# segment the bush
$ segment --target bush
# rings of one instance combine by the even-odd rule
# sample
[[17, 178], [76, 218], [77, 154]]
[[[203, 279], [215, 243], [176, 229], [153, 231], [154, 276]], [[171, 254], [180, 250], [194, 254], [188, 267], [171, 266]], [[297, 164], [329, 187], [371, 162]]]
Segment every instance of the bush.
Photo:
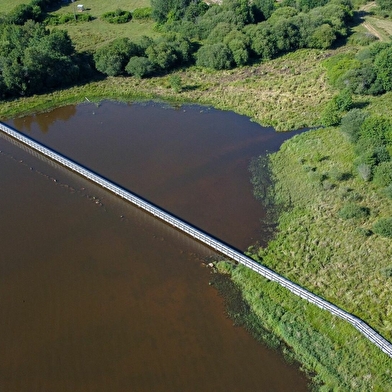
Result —
[[223, 69], [227, 69], [231, 68], [233, 61], [232, 54], [229, 48], [225, 44], [221, 43], [210, 45], [206, 45], [202, 46], [196, 54], [197, 60], [196, 64], [199, 66], [220, 70]]
[[170, 75], [169, 82], [171, 87], [174, 91], [178, 93], [182, 91], [182, 81], [180, 76], [178, 75], [172, 75], [171, 77]]
[[95, 68], [99, 71], [110, 76], [116, 76], [121, 74], [125, 71], [125, 67], [129, 61], [130, 57], [137, 56], [140, 51], [140, 47], [126, 38], [118, 38], [97, 50], [94, 55]]
[[359, 139], [360, 131], [362, 125], [365, 120], [369, 115], [365, 112], [358, 109], [352, 109], [342, 118], [340, 130], [348, 137], [351, 142], [355, 143]]
[[66, 14], [56, 15], [52, 15], [48, 17], [45, 21], [47, 25], [57, 25], [75, 22], [87, 22], [93, 20], [93, 18], [90, 14], [86, 13], [75, 14], [71, 13], [64, 13]]
[[387, 266], [389, 267], [386, 267], [380, 270], [380, 271], [382, 275], [383, 276], [387, 278], [388, 278], [392, 277], [392, 266]]
[[132, 56], [134, 57], [131, 57], [128, 63], [125, 68], [126, 72], [131, 75], [132, 75], [138, 78], [142, 78], [150, 75], [153, 73], [154, 69], [153, 65], [148, 58], [144, 57]]
[[328, 102], [321, 115], [321, 122], [323, 126], [335, 126], [339, 124], [341, 120], [341, 111], [337, 102], [336, 97], [330, 101]]
[[132, 13], [132, 18], [140, 20], [143, 20], [150, 19], [152, 14], [152, 8], [150, 7], [145, 7], [143, 8], [139, 8], [135, 9]]
[[392, 163], [391, 161], [381, 162], [378, 166], [375, 167], [374, 171], [373, 182], [379, 187], [384, 187], [389, 186], [392, 182]]
[[104, 13], [101, 17], [101, 19], [110, 23], [115, 24], [119, 24], [126, 23], [132, 19], [132, 15], [131, 12], [122, 10], [120, 9], [115, 10], [117, 11], [111, 11]]
[[372, 166], [368, 164], [364, 163], [362, 163], [357, 167], [358, 175], [365, 181], [370, 181], [372, 177]]
[[392, 238], [392, 218], [380, 218], [373, 226], [373, 232], [381, 236], [389, 238]]
[[383, 189], [383, 192], [386, 197], [390, 199], [392, 199], [392, 183], [387, 186], [387, 187]]
[[349, 219], [361, 219], [365, 218], [369, 215], [370, 211], [367, 207], [360, 206], [354, 203], [348, 203], [343, 207], [339, 210], [338, 215], [341, 218], [346, 220]]
[[378, 38], [374, 35], [368, 32], [357, 32], [352, 35], [349, 40], [351, 44], [356, 45], [365, 46], [369, 45], [374, 42], [377, 41]]
[[391, 120], [388, 118], [376, 116], [372, 116], [366, 118], [362, 124], [360, 132], [360, 137], [366, 140], [369, 144], [374, 146], [378, 146], [382, 145], [386, 143], [386, 137], [389, 130], [392, 126]]

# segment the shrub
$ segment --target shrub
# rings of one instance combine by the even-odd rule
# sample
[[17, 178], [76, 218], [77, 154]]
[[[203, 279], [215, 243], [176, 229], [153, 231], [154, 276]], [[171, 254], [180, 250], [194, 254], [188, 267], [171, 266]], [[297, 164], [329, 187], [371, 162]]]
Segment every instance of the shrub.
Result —
[[391, 120], [388, 118], [376, 116], [372, 116], [366, 118], [362, 124], [360, 132], [360, 138], [364, 139], [374, 146], [378, 146], [382, 145], [386, 143], [386, 136], [389, 130], [392, 126]]
[[365, 218], [369, 215], [370, 211], [369, 208], [358, 205], [354, 203], [348, 203], [339, 210], [338, 215], [341, 218], [346, 220], [349, 219], [361, 219]]
[[389, 238], [392, 238], [392, 218], [380, 218], [373, 226], [373, 232], [381, 236]]
[[104, 13], [101, 17], [101, 19], [110, 23], [114, 24], [118, 24], [125, 23], [131, 20], [132, 16], [131, 12], [122, 10], [120, 9], [115, 10], [117, 11], [111, 11]]
[[233, 61], [232, 54], [229, 48], [225, 44], [221, 43], [210, 45], [205, 45], [200, 48], [196, 54], [197, 60], [196, 64], [199, 66], [220, 70], [223, 69], [227, 69], [231, 68]]
[[336, 167], [333, 167], [328, 174], [329, 178], [330, 178], [335, 181], [343, 181], [347, 180], [352, 177], [351, 173], [339, 171]]
[[388, 278], [392, 277], [392, 265], [387, 267], [386, 267], [380, 270], [380, 271], [382, 275], [383, 276], [387, 278]]
[[392, 183], [390, 184], [385, 188], [383, 190], [384, 195], [390, 199], [392, 199]]
[[132, 56], [134, 57], [131, 57], [128, 63], [125, 68], [126, 72], [131, 75], [132, 75], [138, 78], [142, 78], [150, 75], [153, 73], [154, 69], [153, 65], [148, 58], [144, 57]]
[[57, 25], [75, 22], [87, 22], [93, 20], [93, 18], [90, 14], [86, 13], [76, 15], [71, 13], [64, 13], [66, 14], [58, 15], [50, 15], [45, 21], [47, 25]]
[[169, 82], [171, 87], [174, 91], [178, 93], [182, 91], [182, 81], [180, 76], [178, 75], [172, 75], [171, 77], [170, 75]]
[[330, 101], [328, 102], [321, 115], [321, 121], [322, 125], [327, 126], [335, 126], [339, 124], [341, 120], [341, 111], [337, 102], [336, 97]]
[[368, 32], [357, 32], [352, 35], [349, 40], [351, 44], [365, 46], [369, 45], [377, 40], [378, 38], [374, 35]]
[[344, 89], [339, 92], [339, 93], [335, 98], [339, 111], [344, 112], [345, 112], [351, 109], [353, 105], [352, 95], [350, 90], [348, 89]]
[[368, 164], [364, 163], [362, 163], [357, 167], [358, 175], [365, 181], [370, 181], [372, 177], [372, 166]]
[[152, 14], [152, 8], [150, 7], [145, 7], [143, 8], [139, 8], [135, 9], [132, 13], [132, 18], [140, 20], [143, 20], [150, 19]]
[[392, 162], [390, 161], [386, 161], [388, 162], [383, 162], [376, 166], [374, 170], [373, 182], [379, 187], [384, 187], [389, 186], [392, 182]]
[[362, 125], [365, 120], [368, 116], [367, 113], [359, 109], [352, 109], [342, 118], [340, 130], [348, 137], [351, 142], [355, 142], [359, 139], [360, 131]]

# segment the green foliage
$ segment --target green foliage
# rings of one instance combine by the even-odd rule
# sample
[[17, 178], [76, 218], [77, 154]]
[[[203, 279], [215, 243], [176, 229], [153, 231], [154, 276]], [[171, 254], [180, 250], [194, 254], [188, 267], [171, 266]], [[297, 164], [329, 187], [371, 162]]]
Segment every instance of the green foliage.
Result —
[[110, 76], [116, 76], [124, 73], [125, 67], [128, 63], [131, 57], [139, 55], [140, 51], [139, 46], [132, 42], [127, 38], [118, 38], [108, 44], [102, 47], [95, 52], [94, 57], [95, 66], [98, 71]]
[[392, 162], [390, 161], [385, 161], [376, 166], [374, 171], [373, 182], [379, 187], [385, 187], [389, 186], [392, 182]]
[[275, 9], [275, 2], [272, 0], [254, 0], [253, 3], [254, 10], [253, 11], [255, 18], [257, 22], [268, 19], [271, 16]]
[[348, 111], [352, 108], [353, 104], [352, 95], [350, 90], [348, 89], [344, 89], [339, 92], [339, 93], [334, 99], [336, 102], [338, 109], [340, 112], [344, 112]]
[[111, 11], [104, 13], [101, 17], [101, 19], [109, 23], [115, 24], [119, 24], [126, 23], [132, 19], [132, 15], [130, 11], [126, 11], [119, 9], [115, 10], [117, 11]]
[[152, 8], [150, 7], [142, 7], [144, 8], [139, 8], [135, 9], [132, 13], [132, 18], [136, 20], [143, 20], [150, 19], [152, 16]]
[[337, 102], [336, 98], [328, 102], [328, 103], [325, 107], [321, 115], [321, 121], [322, 125], [327, 126], [334, 126], [339, 124], [341, 120], [341, 111]]
[[350, 68], [342, 75], [338, 79], [340, 86], [344, 86], [356, 94], [366, 94], [377, 95], [392, 90], [392, 44], [380, 43], [376, 43], [358, 53], [356, 62], [352, 62]]
[[392, 91], [392, 45], [391, 47], [386, 48], [376, 55], [374, 62], [374, 65], [377, 76], [378, 81], [382, 86], [385, 91]]
[[130, 58], [128, 63], [125, 68], [126, 72], [130, 75], [132, 75], [138, 78], [141, 78], [149, 76], [153, 73], [154, 69], [153, 65], [148, 58], [144, 57], [134, 56]]
[[355, 32], [354, 34], [350, 36], [349, 41], [351, 44], [355, 45], [366, 46], [371, 44], [375, 42], [378, 38], [374, 35], [369, 32]]
[[[187, 7], [194, 1], [190, 0], [151, 0], [152, 15], [153, 19], [159, 23], [163, 23], [168, 20], [178, 20], [182, 18], [186, 12]], [[200, 0], [195, 1], [199, 4]]]
[[0, 32], [0, 78], [5, 89], [3, 95], [28, 95], [54, 88], [71, 84], [79, 78], [79, 68], [75, 61], [73, 45], [67, 33], [63, 31], [54, 30], [50, 32], [41, 25], [32, 21], [28, 21], [23, 26], [13, 25], [6, 25]]
[[48, 25], [59, 25], [68, 23], [83, 22], [88, 22], [92, 20], [93, 20], [93, 18], [90, 14], [86, 13], [79, 13], [75, 15], [76, 14], [70, 13], [63, 13], [65, 14], [52, 15], [48, 17], [44, 22]]
[[380, 7], [381, 10], [390, 11], [392, 11], [392, 0], [376, 0], [376, 3], [378, 7]]
[[358, 174], [364, 181], [370, 181], [372, 177], [372, 169], [373, 165], [365, 163], [360, 163], [357, 168]]
[[361, 126], [360, 137], [367, 145], [376, 147], [381, 146], [386, 144], [386, 136], [389, 131], [392, 127], [392, 123], [390, 119], [382, 117], [376, 116], [368, 116], [364, 121]]
[[248, 36], [238, 30], [234, 30], [229, 32], [223, 40], [223, 44], [227, 44], [232, 53], [233, 59], [237, 66], [242, 66], [248, 63], [250, 57], [249, 50], [249, 40]]
[[347, 54], [340, 54], [342, 55], [337, 55], [330, 58], [324, 61], [323, 64], [326, 67], [328, 80], [331, 85], [337, 87], [342, 84], [341, 81], [343, 75], [347, 73], [351, 69], [355, 69], [360, 66], [360, 62], [351, 55]]
[[247, 26], [244, 30], [247, 35], [250, 42], [250, 47], [254, 54], [258, 57], [263, 60], [269, 60], [273, 58], [277, 55], [278, 51], [276, 43], [276, 38], [272, 29], [269, 23], [263, 22], [256, 25]]
[[341, 123], [340, 130], [347, 136], [350, 141], [354, 143], [358, 141], [360, 134], [360, 130], [363, 123], [368, 116], [368, 113], [356, 108], [351, 110], [342, 118]]
[[320, 26], [317, 27], [314, 31], [310, 38], [310, 46], [314, 48], [326, 49], [331, 47], [331, 46], [336, 39], [336, 34], [334, 30], [329, 24], [325, 23]]
[[383, 189], [383, 193], [387, 198], [392, 199], [392, 183], [387, 186], [387, 187]]
[[233, 59], [232, 53], [227, 45], [220, 43], [210, 45], [205, 45], [200, 48], [196, 54], [196, 64], [199, 66], [220, 70], [221, 69], [228, 69], [232, 67]]
[[365, 218], [370, 214], [370, 210], [366, 207], [361, 206], [353, 203], [348, 203], [341, 208], [338, 213], [338, 216], [343, 219], [347, 220], [348, 219], [361, 219]]
[[22, 25], [29, 20], [37, 21], [41, 20], [43, 16], [41, 8], [39, 6], [30, 4], [20, 4], [15, 7], [7, 16], [7, 22], [11, 24]]
[[164, 70], [168, 70], [174, 67], [177, 62], [178, 58], [176, 48], [168, 42], [162, 41], [150, 46], [146, 49], [146, 54], [148, 58], [151, 63], [155, 64]]
[[392, 238], [392, 218], [380, 218], [373, 226], [373, 232], [381, 236], [389, 238]]
[[182, 81], [180, 76], [178, 75], [172, 75], [171, 77], [170, 75], [169, 81], [171, 88], [177, 93], [178, 93], [182, 91]]

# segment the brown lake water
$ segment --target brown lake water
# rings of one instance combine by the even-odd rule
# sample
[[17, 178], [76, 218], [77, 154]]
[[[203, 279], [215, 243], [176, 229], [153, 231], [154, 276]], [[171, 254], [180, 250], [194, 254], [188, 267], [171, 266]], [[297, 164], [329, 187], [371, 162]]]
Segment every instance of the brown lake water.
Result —
[[[296, 365], [287, 365], [280, 354], [257, 343], [244, 329], [237, 327], [225, 316], [223, 300], [209, 283], [211, 271], [202, 264], [206, 258], [217, 256], [214, 252], [136, 208], [65, 169], [38, 158], [0, 138], [0, 239], [1, 243], [0, 278], [0, 391], [266, 391], [307, 391], [307, 381]], [[275, 150], [290, 136], [262, 128], [245, 117], [232, 113], [194, 106], [185, 106], [175, 109], [153, 103], [128, 105], [104, 101], [98, 106], [92, 104], [64, 107], [51, 112], [7, 122], [15, 128], [224, 241], [242, 250], [256, 241], [264, 242], [261, 218], [265, 215], [261, 205], [253, 198], [248, 169], [250, 158]]]

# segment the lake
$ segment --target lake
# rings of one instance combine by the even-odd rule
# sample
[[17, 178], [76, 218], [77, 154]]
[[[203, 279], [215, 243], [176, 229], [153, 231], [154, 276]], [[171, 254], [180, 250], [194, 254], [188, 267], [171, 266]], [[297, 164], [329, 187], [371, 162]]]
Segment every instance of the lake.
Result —
[[[306, 391], [308, 381], [295, 365], [286, 364], [282, 355], [259, 344], [243, 328], [235, 327], [225, 314], [223, 300], [209, 283], [212, 271], [204, 265], [218, 254], [68, 170], [36, 157], [0, 138], [1, 233], [2, 253], [0, 264], [0, 332], [3, 338], [0, 344], [0, 389], [10, 391]], [[265, 214], [262, 205], [253, 198], [248, 166], [252, 157], [276, 150], [289, 135], [276, 133], [236, 114], [198, 106], [171, 107], [157, 103], [131, 104], [104, 102], [99, 105], [89, 103], [57, 109], [51, 112], [9, 121], [11, 126], [235, 247], [243, 251], [255, 242], [266, 243], [266, 231], [261, 221]]]

